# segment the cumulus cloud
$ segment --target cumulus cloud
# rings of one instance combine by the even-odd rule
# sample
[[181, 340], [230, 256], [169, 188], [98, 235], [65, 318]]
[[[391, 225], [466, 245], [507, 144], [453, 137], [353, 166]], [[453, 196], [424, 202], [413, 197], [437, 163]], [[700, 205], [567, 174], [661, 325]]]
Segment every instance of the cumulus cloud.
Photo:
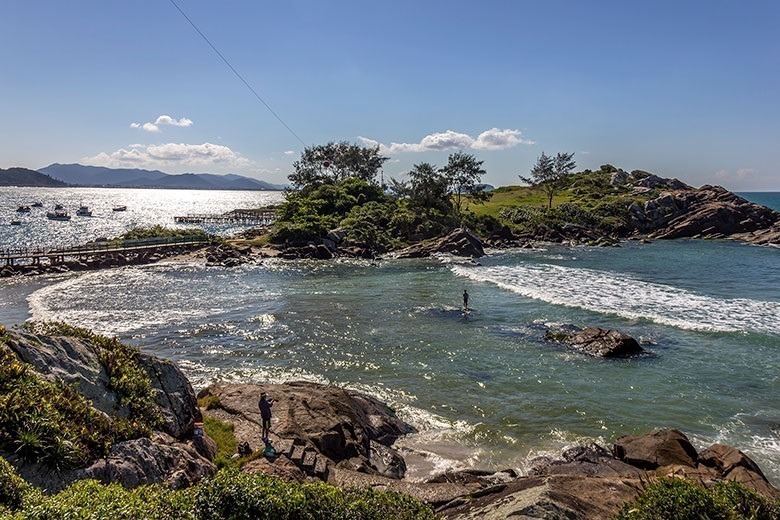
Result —
[[359, 136], [358, 140], [369, 146], [378, 146], [381, 153], [394, 154], [409, 152], [441, 151], [450, 150], [464, 150], [468, 149], [489, 151], [506, 149], [522, 144], [534, 144], [534, 141], [525, 139], [520, 130], [492, 128], [481, 133], [475, 138], [467, 134], [448, 130], [444, 132], [434, 133], [426, 136], [418, 143], [397, 143], [393, 142], [387, 145], [366, 137]]
[[148, 132], [154, 132], [152, 133], [160, 132], [160, 126], [188, 127], [193, 125], [193, 121], [187, 118], [183, 117], [177, 120], [168, 115], [160, 115], [153, 123], [151, 122], [140, 123], [134, 122], [130, 124], [130, 128], [139, 128]]
[[143, 145], [135, 144], [109, 153], [103, 152], [91, 157], [86, 157], [82, 159], [83, 164], [111, 167], [150, 167], [157, 168], [169, 166], [202, 166], [206, 165], [238, 167], [244, 167], [252, 164], [249, 160], [227, 147], [206, 142], [201, 144], [169, 143], [157, 145]]

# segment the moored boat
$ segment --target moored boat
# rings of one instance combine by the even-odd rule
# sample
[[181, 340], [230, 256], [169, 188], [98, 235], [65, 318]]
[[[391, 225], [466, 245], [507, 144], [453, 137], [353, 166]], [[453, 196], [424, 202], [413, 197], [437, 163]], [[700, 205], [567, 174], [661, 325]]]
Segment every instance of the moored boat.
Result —
[[18, 220], [14, 220], [10, 222], [10, 225], [19, 226], [23, 223], [22, 222]]
[[81, 205], [78, 209], [76, 213], [77, 216], [81, 216], [90, 217], [92, 216], [92, 212], [87, 206], [83, 205]]
[[122, 212], [127, 210], [127, 206], [123, 205], [118, 205], [120, 206], [115, 206], [111, 209], [115, 212]]
[[30, 205], [33, 207], [43, 207], [43, 203], [41, 202], [35, 202]]
[[21, 213], [29, 213], [31, 210], [32, 209], [28, 206], [19, 206], [16, 212]]
[[61, 209], [53, 212], [47, 212], [46, 217], [50, 220], [63, 221], [67, 221], [72, 220], [70, 216], [65, 210]]
[[55, 211], [60, 210], [64, 210], [64, 207], [60, 204], [55, 204], [54, 209]]

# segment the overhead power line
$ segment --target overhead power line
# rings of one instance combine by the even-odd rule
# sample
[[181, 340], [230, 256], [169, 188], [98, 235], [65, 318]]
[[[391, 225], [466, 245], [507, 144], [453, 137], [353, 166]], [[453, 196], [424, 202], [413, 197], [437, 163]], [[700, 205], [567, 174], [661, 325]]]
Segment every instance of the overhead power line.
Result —
[[178, 5], [174, 0], [169, 0], [173, 5], [203, 39], [213, 50], [236, 76], [254, 95], [268, 110], [304, 147], [308, 146], [275, 111], [271, 107], [255, 90], [242, 76], [197, 26]]

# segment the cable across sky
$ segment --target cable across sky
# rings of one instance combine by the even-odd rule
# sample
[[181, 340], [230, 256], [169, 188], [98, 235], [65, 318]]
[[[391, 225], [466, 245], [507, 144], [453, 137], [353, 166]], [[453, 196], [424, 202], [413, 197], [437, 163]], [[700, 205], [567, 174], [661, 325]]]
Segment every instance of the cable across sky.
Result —
[[272, 108], [256, 91], [243, 77], [236, 69], [208, 38], [187, 15], [174, 0], [168, 0], [179, 12], [203, 39], [214, 51], [235, 75], [254, 95], [268, 110], [304, 147], [308, 146]]

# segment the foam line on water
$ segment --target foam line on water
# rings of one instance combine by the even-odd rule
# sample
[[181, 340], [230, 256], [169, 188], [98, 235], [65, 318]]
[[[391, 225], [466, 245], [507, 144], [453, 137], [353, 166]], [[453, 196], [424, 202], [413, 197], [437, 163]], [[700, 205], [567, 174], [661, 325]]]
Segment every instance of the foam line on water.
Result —
[[774, 334], [780, 332], [780, 302], [762, 301], [743, 298], [723, 299], [694, 293], [687, 290], [667, 285], [642, 281], [626, 275], [582, 268], [574, 268], [545, 264], [535, 265], [484, 267], [468, 267], [457, 265], [450, 267], [454, 273], [477, 282], [490, 283], [523, 296], [554, 304], [580, 308], [596, 312], [613, 314], [630, 319], [645, 319], [682, 329], [725, 332], [747, 331]]

